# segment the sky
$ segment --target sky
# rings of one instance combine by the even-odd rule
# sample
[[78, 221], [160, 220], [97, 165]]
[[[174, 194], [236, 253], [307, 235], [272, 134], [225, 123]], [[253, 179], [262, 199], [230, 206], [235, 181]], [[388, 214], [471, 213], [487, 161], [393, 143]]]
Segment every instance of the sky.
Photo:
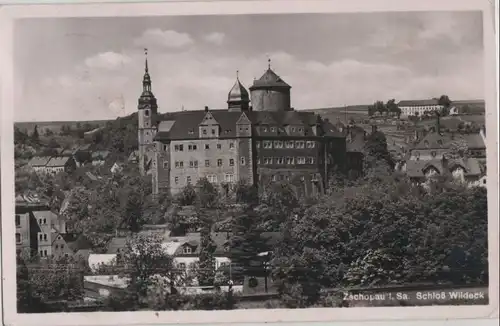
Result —
[[148, 48], [148, 58], [153, 92], [157, 98], [160, 112], [182, 110], [199, 110], [207, 106], [214, 109], [226, 109], [227, 94], [235, 82], [238, 70], [241, 82], [248, 88], [255, 78], [260, 78], [267, 68], [269, 58], [273, 70], [291, 85], [292, 106], [298, 110], [371, 103], [375, 101], [425, 99], [447, 94], [452, 100], [484, 99], [482, 12], [395, 12], [391, 13], [294, 14], [141, 17], [129, 18], [49, 18], [20, 20], [15, 26], [14, 65], [16, 93], [15, 121], [54, 121], [111, 119], [137, 111], [137, 100], [141, 93], [144, 70], [144, 48]]

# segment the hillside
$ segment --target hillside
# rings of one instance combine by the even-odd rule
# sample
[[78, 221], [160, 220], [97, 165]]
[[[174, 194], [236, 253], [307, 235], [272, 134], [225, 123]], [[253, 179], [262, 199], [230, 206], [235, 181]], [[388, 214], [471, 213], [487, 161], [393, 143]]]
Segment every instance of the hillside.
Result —
[[309, 112], [314, 112], [320, 115], [322, 118], [327, 119], [333, 122], [339, 120], [343, 122], [346, 122], [352, 119], [358, 122], [368, 118], [368, 105], [350, 105], [352, 106], [339, 107], [321, 108], [317, 109], [303, 110]]
[[49, 130], [55, 133], [60, 132], [63, 126], [68, 126], [72, 129], [76, 129], [78, 125], [84, 126], [85, 125], [91, 125], [96, 127], [96, 128], [105, 126], [107, 122], [114, 121], [112, 120], [90, 120], [88, 121], [53, 121], [31, 122], [15, 122], [15, 127], [22, 131], [31, 133], [34, 129], [35, 126], [37, 126], [40, 133], [44, 133]]

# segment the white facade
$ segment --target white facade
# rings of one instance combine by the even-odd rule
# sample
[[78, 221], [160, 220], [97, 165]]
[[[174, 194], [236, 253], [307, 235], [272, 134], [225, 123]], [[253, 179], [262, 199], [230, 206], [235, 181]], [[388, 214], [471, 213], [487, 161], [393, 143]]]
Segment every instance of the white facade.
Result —
[[421, 116], [427, 111], [433, 112], [442, 110], [445, 107], [442, 105], [435, 104], [437, 105], [416, 105], [402, 106], [398, 107], [401, 109], [401, 114], [405, 116], [415, 116], [417, 112], [419, 116]]

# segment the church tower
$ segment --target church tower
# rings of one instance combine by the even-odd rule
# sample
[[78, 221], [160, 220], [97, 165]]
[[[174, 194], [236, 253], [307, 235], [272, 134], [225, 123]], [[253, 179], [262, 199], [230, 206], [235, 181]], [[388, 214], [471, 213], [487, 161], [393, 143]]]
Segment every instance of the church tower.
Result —
[[138, 140], [139, 162], [139, 169], [141, 174], [145, 175], [153, 155], [154, 147], [154, 137], [157, 131], [156, 122], [158, 110], [157, 101], [151, 90], [151, 80], [148, 68], [147, 49], [145, 49], [145, 71], [143, 79], [143, 90], [138, 102]]

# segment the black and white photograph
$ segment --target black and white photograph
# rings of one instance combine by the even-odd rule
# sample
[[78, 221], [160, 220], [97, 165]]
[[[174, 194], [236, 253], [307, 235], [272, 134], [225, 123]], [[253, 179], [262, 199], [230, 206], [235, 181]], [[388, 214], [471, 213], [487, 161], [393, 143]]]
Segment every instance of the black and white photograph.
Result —
[[373, 307], [399, 310], [409, 307], [479, 307], [498, 306], [497, 292], [492, 293], [491, 245], [498, 251], [498, 233], [492, 237], [488, 209], [498, 208], [498, 150], [497, 107], [486, 73], [496, 63], [487, 61], [485, 42], [495, 42], [484, 35], [491, 13], [482, 9], [434, 11], [430, 10], [359, 12], [283, 12], [224, 14], [77, 15], [17, 18], [12, 27], [12, 100], [10, 129], [11, 167], [2, 166], [2, 201], [9, 192], [11, 212], [3, 208], [3, 255], [16, 258], [2, 262], [15, 292], [8, 296], [19, 315], [34, 315], [41, 320], [54, 313], [152, 312], [239, 311], [247, 317], [267, 311], [334, 308], [339, 311]]

